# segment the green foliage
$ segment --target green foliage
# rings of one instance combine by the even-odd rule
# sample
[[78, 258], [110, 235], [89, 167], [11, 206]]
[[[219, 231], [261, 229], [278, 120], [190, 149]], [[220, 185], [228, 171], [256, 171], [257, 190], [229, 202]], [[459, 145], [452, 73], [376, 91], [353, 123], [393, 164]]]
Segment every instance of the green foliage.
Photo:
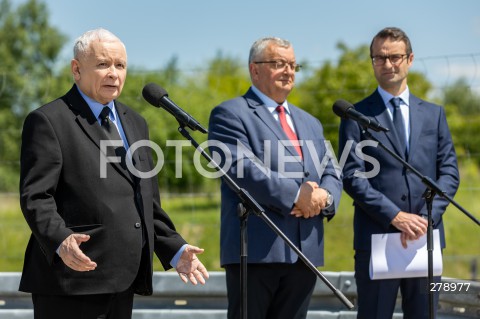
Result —
[[324, 127], [324, 134], [327, 140], [330, 140], [335, 149], [337, 149], [339, 119], [332, 111], [332, 106], [337, 99], [343, 99], [353, 103], [360, 100], [368, 93], [372, 91], [376, 86], [371, 69], [368, 47], [362, 46], [354, 50], [349, 50], [344, 44], [340, 43], [336, 47], [341, 51], [341, 55], [336, 66], [328, 61], [318, 69], [314, 71], [313, 75], [309, 78], [304, 80], [298, 87], [298, 92], [301, 97], [299, 105], [305, 110], [320, 120]]
[[451, 105], [457, 110], [460, 115], [473, 116], [480, 115], [480, 96], [474, 93], [470, 88], [470, 86], [463, 77], [455, 82], [452, 86], [446, 88], [444, 94], [444, 103], [447, 105]]
[[[3, 81], [2, 85], [3, 89], [0, 98], [0, 107], [9, 109], [20, 119], [37, 104], [39, 99], [48, 91], [51, 83], [42, 80], [52, 77], [56, 59], [65, 41], [65, 37], [55, 28], [48, 24], [48, 14], [45, 4], [35, 0], [31, 0], [19, 6], [16, 10], [3, 12], [0, 18], [0, 58], [2, 65]], [[2, 7], [10, 8], [8, 0], [3, 0]]]
[[[64, 94], [73, 84], [69, 65], [56, 67], [58, 55], [66, 39], [57, 29], [49, 25], [47, 8], [41, 1], [29, 0], [13, 9], [9, 0], [1, 0], [0, 7], [0, 98], [0, 191], [13, 191], [17, 189], [18, 162], [22, 121], [27, 112]], [[244, 94], [250, 85], [247, 62], [225, 55], [220, 51], [213, 58], [205, 63], [205, 68], [186, 71], [178, 67], [178, 59], [174, 55], [161, 70], [142, 70], [129, 67], [127, 79], [120, 101], [132, 107], [145, 117], [150, 127], [151, 140], [161, 147], [164, 162], [159, 177], [161, 188], [173, 192], [205, 192], [216, 187], [215, 182], [200, 175], [193, 164], [195, 149], [191, 146], [182, 147], [182, 158], [176, 155], [174, 147], [166, 144], [169, 140], [187, 141], [177, 130], [178, 126], [173, 117], [164, 110], [154, 108], [143, 99], [141, 91], [145, 84], [153, 82], [166, 88], [171, 99], [195, 117], [204, 127], [208, 126], [209, 115], [213, 107], [223, 101]], [[333, 149], [337, 149], [339, 119], [330, 108], [337, 99], [342, 99], [355, 103], [371, 93], [377, 86], [372, 70], [368, 45], [351, 48], [340, 42], [337, 46], [340, 54], [337, 62], [327, 61], [315, 69], [306, 64], [303, 76], [290, 96], [289, 101], [299, 106], [319, 119], [323, 124], [326, 138], [332, 142]], [[458, 153], [463, 156], [480, 154], [480, 132], [479, 97], [469, 90], [468, 82], [461, 81], [446, 89], [444, 98], [449, 122]], [[409, 86], [412, 93], [426, 99], [432, 86], [422, 73], [410, 72]], [[201, 144], [208, 137], [198, 132], [191, 132], [193, 138]], [[200, 163], [205, 167], [205, 160], [201, 158]], [[181, 167], [181, 177], [176, 167]]]
[[[196, 152], [193, 146], [182, 146], [180, 155], [176, 153], [176, 148], [170, 144], [189, 142], [178, 131], [178, 124], [173, 117], [164, 110], [154, 108], [144, 100], [141, 94], [142, 88], [148, 83], [153, 82], [166, 89], [170, 98], [192, 116], [207, 129], [211, 109], [222, 101], [244, 93], [248, 88], [249, 84], [248, 77], [243, 69], [235, 59], [219, 55], [207, 63], [207, 71], [201, 71], [200, 75], [182, 76], [176, 64], [176, 58], [171, 59], [161, 71], [147, 71], [129, 70], [127, 80], [120, 100], [142, 114], [147, 120], [150, 130], [150, 139], [161, 148], [164, 159], [163, 165], [159, 175], [160, 188], [172, 192], [187, 192], [191, 193], [202, 192], [213, 188], [214, 182], [199, 174], [194, 164], [194, 156]], [[192, 137], [200, 144], [206, 141], [208, 135], [197, 132], [191, 132]], [[200, 162], [202, 167], [206, 168], [206, 161], [201, 157]]]
[[429, 100], [428, 97], [428, 93], [429, 95], [431, 88], [432, 90], [432, 85], [423, 74], [417, 72], [411, 71], [410, 70], [408, 77], [408, 84], [410, 92], [416, 96], [422, 99]]
[[23, 263], [24, 254], [30, 233], [29, 228], [20, 210], [19, 201], [18, 196], [6, 196], [0, 194], [0, 239], [0, 249], [1, 253], [0, 258], [0, 272], [5, 271], [21, 271]]
[[215, 105], [222, 101], [245, 93], [250, 85], [247, 62], [241, 63], [236, 59], [232, 57], [223, 57], [222, 53], [218, 52], [216, 57], [210, 61], [206, 78], [206, 82], [205, 93], [210, 94]]
[[451, 86], [445, 89], [444, 94], [445, 107], [447, 112], [447, 117], [457, 152], [460, 155], [468, 158], [472, 155], [478, 166], [480, 163], [480, 102], [480, 96], [471, 90], [468, 84], [464, 79], [461, 79]]
[[0, 18], [0, 59], [2, 63], [0, 69], [0, 127], [2, 128], [0, 136], [0, 170], [3, 174], [0, 183], [0, 191], [12, 191], [17, 189], [17, 177], [12, 184], [13, 177], [18, 175], [18, 165], [20, 137], [20, 129], [24, 116], [41, 101], [51, 88], [53, 84], [47, 79], [52, 79], [55, 61], [65, 40], [64, 36], [56, 29], [50, 26], [48, 22], [48, 13], [45, 5], [35, 0], [30, 0], [13, 10], [8, 0], [3, 0], [0, 5], [1, 9]]

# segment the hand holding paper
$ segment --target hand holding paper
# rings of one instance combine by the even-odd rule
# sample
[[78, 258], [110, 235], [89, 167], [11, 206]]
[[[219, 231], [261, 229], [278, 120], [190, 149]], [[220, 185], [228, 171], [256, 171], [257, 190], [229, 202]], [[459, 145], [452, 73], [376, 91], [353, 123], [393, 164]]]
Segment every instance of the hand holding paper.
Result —
[[[426, 277], [428, 274], [428, 256], [426, 240], [426, 233], [417, 240], [408, 242], [407, 248], [403, 247], [401, 241], [401, 233], [388, 233], [384, 234], [372, 234], [372, 248], [370, 264], [370, 276], [371, 280], [380, 279], [405, 278], [414, 277]], [[441, 276], [443, 268], [439, 232], [436, 228], [433, 232], [433, 276]]]

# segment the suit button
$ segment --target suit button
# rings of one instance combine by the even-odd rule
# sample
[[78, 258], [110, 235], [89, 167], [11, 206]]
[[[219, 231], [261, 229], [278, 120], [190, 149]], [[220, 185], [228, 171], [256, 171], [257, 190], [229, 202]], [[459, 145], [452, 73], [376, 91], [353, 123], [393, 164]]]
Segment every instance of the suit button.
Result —
[[138, 221], [136, 224], [135, 222], [135, 228], [137, 228], [137, 229], [141, 227], [141, 225]]

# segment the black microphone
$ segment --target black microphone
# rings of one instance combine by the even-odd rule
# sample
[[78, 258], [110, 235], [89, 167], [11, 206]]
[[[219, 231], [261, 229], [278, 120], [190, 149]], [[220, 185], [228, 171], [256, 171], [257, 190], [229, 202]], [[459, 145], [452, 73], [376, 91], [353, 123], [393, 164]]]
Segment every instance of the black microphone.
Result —
[[354, 106], [350, 103], [344, 100], [339, 99], [335, 102], [332, 108], [334, 113], [342, 118], [349, 118], [359, 123], [364, 127], [369, 128], [377, 132], [383, 131], [386, 132], [390, 130], [382, 126], [374, 120], [355, 110]]
[[178, 106], [171, 100], [168, 98], [168, 94], [165, 89], [154, 83], [150, 83], [145, 85], [142, 91], [142, 94], [145, 100], [151, 104], [156, 107], [161, 107], [167, 111], [174, 116], [181, 125], [185, 125], [194, 131], [197, 130], [203, 133], [208, 133], [207, 129], [201, 126], [201, 124], [197, 121], [190, 115]]

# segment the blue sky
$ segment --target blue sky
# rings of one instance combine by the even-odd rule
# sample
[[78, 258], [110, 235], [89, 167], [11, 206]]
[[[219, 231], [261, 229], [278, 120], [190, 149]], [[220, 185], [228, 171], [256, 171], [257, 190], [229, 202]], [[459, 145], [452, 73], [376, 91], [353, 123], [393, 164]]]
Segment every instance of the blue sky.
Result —
[[[351, 48], [370, 43], [372, 37], [383, 27], [394, 26], [402, 28], [410, 37], [417, 60], [414, 64], [414, 69], [425, 73], [436, 86], [450, 84], [459, 76], [464, 76], [474, 88], [480, 88], [480, 0], [410, 0], [392, 1], [370, 0], [299, 0], [295, 1], [245, 0], [240, 1], [216, 0], [140, 0], [132, 1], [110, 0], [96, 0], [68, 1], [46, 0], [50, 15], [50, 22], [68, 36], [69, 40], [62, 54], [64, 60], [69, 62], [74, 39], [85, 31], [98, 27], [109, 29], [123, 40], [127, 47], [129, 65], [149, 69], [158, 69], [165, 65], [172, 56], [176, 55], [181, 69], [200, 67], [219, 52], [246, 61], [251, 44], [258, 38], [271, 35], [286, 38], [293, 43], [298, 61], [306, 60], [316, 66], [327, 60], [336, 61], [340, 53], [335, 46], [340, 40]], [[20, 3], [24, 0], [14, 0], [13, 3]]]

